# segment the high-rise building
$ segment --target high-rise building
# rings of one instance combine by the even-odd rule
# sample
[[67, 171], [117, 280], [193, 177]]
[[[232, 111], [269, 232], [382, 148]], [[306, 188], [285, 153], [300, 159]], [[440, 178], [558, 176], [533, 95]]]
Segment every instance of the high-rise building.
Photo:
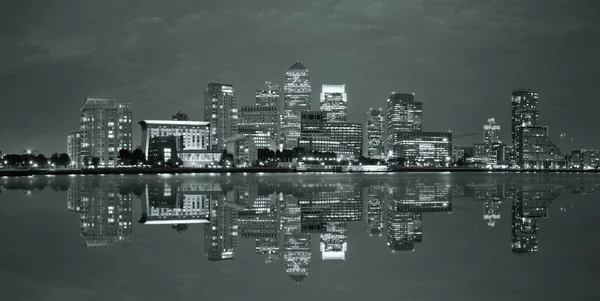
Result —
[[538, 92], [533, 90], [525, 89], [516, 89], [512, 91], [511, 108], [511, 114], [512, 124], [511, 133], [513, 146], [514, 146], [518, 149], [519, 138], [518, 136], [520, 127], [527, 126], [538, 126], [539, 119], [538, 100]]
[[484, 132], [484, 143], [490, 145], [500, 142], [500, 125], [496, 124], [495, 118], [488, 118], [488, 123], [483, 126]]
[[74, 212], [81, 214], [81, 236], [86, 247], [106, 247], [115, 245], [118, 242], [131, 241], [132, 229], [132, 201], [133, 197], [131, 193], [122, 194], [119, 190], [119, 181], [104, 179], [106, 178], [95, 178], [93, 179], [78, 179], [73, 182], [67, 193], [68, 197], [68, 210]]
[[238, 130], [239, 134], [247, 135], [252, 138], [257, 148], [267, 148], [275, 150], [280, 147], [281, 137], [280, 135], [281, 131], [281, 116], [277, 106], [256, 105], [254, 106], [242, 106], [239, 113], [239, 126]]
[[237, 247], [238, 231], [238, 211], [231, 203], [226, 203], [223, 199], [219, 199], [210, 204], [210, 222], [205, 224], [204, 233], [205, 237], [204, 244], [206, 255], [209, 261], [214, 261], [229, 260], [233, 259]]
[[320, 110], [327, 113], [327, 120], [330, 122], [347, 122], [347, 94], [345, 89], [345, 85], [322, 85], [322, 90], [320, 96]]
[[204, 120], [210, 123], [211, 136], [210, 141], [212, 150], [222, 150], [226, 148], [225, 140], [238, 134], [238, 100], [233, 85], [229, 84], [214, 83], [210, 83], [206, 88], [204, 95]]
[[369, 158], [383, 158], [385, 155], [384, 127], [384, 116], [381, 109], [370, 109], [367, 113], [367, 124], [366, 128], [367, 132], [368, 154]]
[[81, 156], [81, 137], [86, 133], [82, 131], [77, 131], [72, 133], [68, 134], [67, 139], [67, 153], [71, 161], [71, 166], [75, 168], [80, 168], [83, 164], [83, 159]]
[[404, 132], [418, 132], [422, 131], [422, 103], [415, 100], [415, 94], [399, 93], [394, 92], [387, 98], [387, 112], [386, 116], [388, 145], [391, 147], [398, 141], [398, 134]]
[[84, 165], [85, 161], [90, 162], [93, 157], [99, 158], [99, 167], [115, 167], [118, 161], [117, 159], [119, 150], [123, 149], [132, 150], [132, 113], [130, 104], [117, 103], [115, 99], [109, 98], [88, 97], [84, 101], [81, 108], [80, 131], [70, 134], [68, 138], [68, 146], [73, 152], [77, 147], [74, 146], [79, 144], [79, 154], [73, 153], [73, 168], [80, 168]]
[[291, 66], [286, 72], [286, 76], [284, 88], [284, 112], [283, 116], [284, 120], [283, 134], [285, 138], [284, 147], [290, 149], [298, 146], [298, 140], [300, 136], [301, 118], [301, 112], [311, 110], [311, 95], [310, 72], [303, 64], [298, 61]]
[[256, 90], [255, 97], [256, 95], [256, 106], [262, 106], [277, 107], [279, 110], [280, 103], [281, 89], [279, 85], [275, 85], [268, 81], [266, 81], [264, 90]]

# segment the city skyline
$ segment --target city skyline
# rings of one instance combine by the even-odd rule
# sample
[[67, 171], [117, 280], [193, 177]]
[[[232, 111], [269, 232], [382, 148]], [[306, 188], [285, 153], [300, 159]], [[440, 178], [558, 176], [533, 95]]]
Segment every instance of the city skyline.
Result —
[[[201, 99], [204, 85], [212, 81], [233, 83], [242, 106], [254, 103], [254, 91], [261, 88], [267, 79], [283, 87], [283, 70], [298, 59], [310, 69], [313, 88], [328, 83], [345, 83], [349, 101], [348, 122], [362, 122], [367, 108], [384, 106], [385, 97], [392, 91], [415, 92], [427, 111], [424, 131], [449, 130], [458, 134], [471, 132], [490, 116], [503, 126], [502, 137], [509, 136], [510, 110], [505, 105], [512, 89], [522, 87], [540, 91], [540, 114], [554, 141], [559, 142], [558, 135], [565, 133], [574, 138], [575, 148], [600, 148], [600, 141], [586, 141], [592, 132], [588, 123], [599, 106], [594, 101], [594, 54], [600, 48], [593, 38], [599, 26], [595, 18], [599, 9], [595, 3], [585, 1], [563, 7], [564, 1], [553, 1], [542, 14], [532, 3], [517, 3], [507, 6], [484, 1], [475, 6], [466, 1], [461, 5], [448, 3], [438, 4], [440, 9], [417, 1], [407, 3], [383, 2], [376, 4], [361, 1], [321, 2], [306, 3], [302, 6], [280, 3], [262, 6], [258, 4], [199, 4], [195, 2], [180, 2], [168, 12], [154, 5], [125, 4], [116, 12], [107, 0], [88, 5], [65, 1], [29, 7], [26, 1], [2, 8], [3, 42], [1, 99], [22, 104], [14, 109], [0, 111], [0, 148], [6, 154], [29, 148], [48, 153], [64, 149], [64, 135], [77, 125], [75, 120], [58, 119], [47, 111], [59, 107], [66, 116], [74, 116], [81, 101], [88, 96], [113, 96], [120, 102], [132, 103], [134, 122], [144, 119], [162, 119], [164, 112], [184, 111], [194, 117], [203, 116]], [[43, 123], [44, 127], [29, 127], [22, 115]], [[318, 98], [319, 89], [312, 89], [313, 106]], [[73, 27], [73, 32], [63, 33], [59, 26]], [[466, 144], [476, 142], [475, 136], [461, 140]], [[139, 133], [134, 133], [133, 141], [139, 141]], [[84, 27], [81, 20], [89, 20]], [[239, 49], [247, 49], [242, 56]], [[45, 18], [36, 17], [41, 12]]]

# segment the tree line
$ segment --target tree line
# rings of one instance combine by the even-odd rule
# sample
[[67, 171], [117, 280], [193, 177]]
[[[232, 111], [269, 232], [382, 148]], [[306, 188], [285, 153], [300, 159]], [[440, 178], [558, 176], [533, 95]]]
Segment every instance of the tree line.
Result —
[[54, 153], [48, 159], [45, 155], [41, 154], [33, 155], [35, 154], [7, 154], [2, 158], [2, 162], [5, 166], [19, 168], [17, 167], [25, 168], [29, 168], [36, 167], [40, 168], [57, 167], [67, 167], [71, 164], [71, 159], [68, 154], [64, 153]]

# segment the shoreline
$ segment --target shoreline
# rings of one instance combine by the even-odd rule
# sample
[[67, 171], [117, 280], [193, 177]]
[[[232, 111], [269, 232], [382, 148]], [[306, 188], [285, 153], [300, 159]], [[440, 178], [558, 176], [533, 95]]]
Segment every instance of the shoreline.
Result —
[[336, 172], [328, 170], [307, 170], [299, 171], [289, 168], [112, 168], [108, 169], [95, 169], [73, 170], [64, 169], [50, 170], [42, 170], [38, 169], [30, 170], [19, 169], [13, 170], [4, 170], [0, 169], [0, 177], [18, 177], [40, 175], [91, 175], [114, 174], [180, 174], [203, 173], [331, 173], [362, 174], [367, 173], [426, 172], [453, 172], [486, 173], [490, 172], [499, 173], [575, 173], [596, 174], [600, 173], [600, 170], [575, 170], [571, 169], [559, 170], [552, 169], [544, 170], [537, 169], [533, 170], [486, 169], [466, 168], [395, 168], [390, 171], [366, 171]]

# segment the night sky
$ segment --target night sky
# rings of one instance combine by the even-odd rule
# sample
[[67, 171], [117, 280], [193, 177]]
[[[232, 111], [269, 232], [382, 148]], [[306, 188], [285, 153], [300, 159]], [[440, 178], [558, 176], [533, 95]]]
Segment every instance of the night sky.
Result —
[[[600, 2], [592, 0], [436, 0], [343, 0], [293, 1], [271, 0], [236, 1], [230, 0], [209, 1], [187, 0], [169, 1], [147, 0], [2, 0], [0, 7], [0, 150], [7, 154], [29, 148], [46, 153], [66, 151], [66, 134], [78, 129], [80, 104], [86, 96], [111, 96], [133, 104], [134, 120], [168, 118], [180, 109], [198, 120], [203, 116], [203, 91], [208, 82], [234, 83], [241, 105], [254, 103], [254, 92], [267, 80], [283, 84], [285, 70], [298, 59], [311, 70], [314, 106], [317, 102], [321, 84], [347, 84], [350, 121], [364, 122], [368, 107], [383, 107], [390, 92], [413, 92], [424, 104], [424, 131], [452, 131], [457, 134], [479, 132], [488, 117], [495, 117], [502, 127], [504, 141], [510, 142], [510, 90], [520, 87], [539, 89], [541, 124], [549, 126], [552, 138], [560, 145], [559, 133], [565, 133], [574, 138], [575, 148], [600, 148], [597, 131], [600, 127], [596, 117], [600, 107], [595, 89], [599, 79], [600, 27]], [[483, 138], [479, 135], [455, 141], [456, 146], [478, 142]], [[134, 124], [134, 147], [140, 144], [139, 126]]]

